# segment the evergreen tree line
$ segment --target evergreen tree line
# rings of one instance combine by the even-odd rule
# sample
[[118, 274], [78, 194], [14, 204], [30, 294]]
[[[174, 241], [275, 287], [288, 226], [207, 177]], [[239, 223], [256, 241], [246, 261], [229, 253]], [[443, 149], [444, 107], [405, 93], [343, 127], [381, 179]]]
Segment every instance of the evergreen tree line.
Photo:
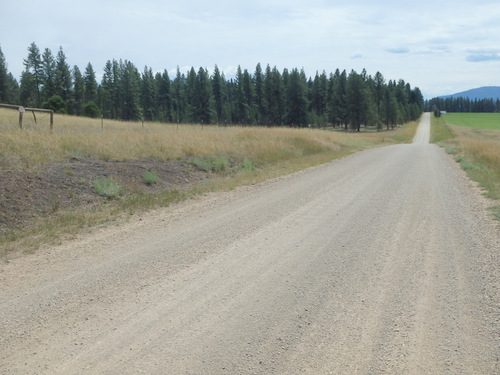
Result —
[[487, 99], [473, 99], [461, 97], [449, 97], [445, 98], [437, 97], [429, 100], [425, 101], [425, 111], [432, 111], [436, 113], [441, 111], [452, 112], [468, 112], [475, 113], [496, 112], [500, 112], [500, 99], [493, 100], [493, 98]]
[[28, 49], [28, 55], [24, 62], [25, 67], [19, 83], [8, 73], [3, 54], [0, 49], [0, 102], [53, 109], [57, 112], [113, 119], [187, 123], [283, 126], [341, 126], [359, 131], [362, 125], [388, 129], [398, 124], [417, 119], [423, 111], [424, 103], [420, 90], [403, 81], [386, 80], [379, 71], [372, 77], [364, 70], [360, 73], [337, 70], [333, 73], [319, 72], [312, 78], [308, 78], [303, 70], [295, 69], [280, 71], [267, 65], [264, 70], [259, 62], [253, 73], [238, 67], [234, 78], [227, 79], [216, 65], [211, 74], [206, 68], [192, 69], [182, 74], [178, 68], [172, 80], [167, 71], [153, 73], [152, 69], [147, 67], [141, 72], [129, 61], [108, 60], [105, 65], [101, 83], [97, 83], [95, 71], [89, 62], [83, 74], [77, 66], [70, 67], [61, 47], [55, 57], [47, 47], [42, 54], [34, 42]]

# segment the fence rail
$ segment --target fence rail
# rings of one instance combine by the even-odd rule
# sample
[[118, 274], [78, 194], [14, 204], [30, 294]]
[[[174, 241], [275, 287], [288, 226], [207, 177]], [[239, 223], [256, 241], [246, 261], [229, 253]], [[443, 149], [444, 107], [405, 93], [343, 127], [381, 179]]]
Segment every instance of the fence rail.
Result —
[[49, 109], [32, 108], [9, 104], [1, 104], [0, 102], [0, 107], [5, 108], [17, 109], [19, 112], [19, 126], [22, 131], [23, 127], [23, 116], [26, 111], [28, 111], [32, 112], [36, 123], [36, 119], [35, 112], [39, 112], [48, 113], [50, 114], [50, 129], [52, 132], [53, 128], [53, 117], [54, 111]]

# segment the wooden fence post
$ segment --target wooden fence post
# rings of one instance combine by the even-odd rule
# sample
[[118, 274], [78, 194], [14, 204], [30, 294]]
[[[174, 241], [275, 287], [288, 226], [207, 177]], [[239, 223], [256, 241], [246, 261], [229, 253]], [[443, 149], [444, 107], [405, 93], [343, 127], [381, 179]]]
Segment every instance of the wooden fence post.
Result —
[[23, 106], [19, 106], [18, 108], [19, 112], [19, 125], [21, 130], [23, 130], [23, 123], [22, 125], [23, 119], [23, 115], [25, 111], [25, 108]]

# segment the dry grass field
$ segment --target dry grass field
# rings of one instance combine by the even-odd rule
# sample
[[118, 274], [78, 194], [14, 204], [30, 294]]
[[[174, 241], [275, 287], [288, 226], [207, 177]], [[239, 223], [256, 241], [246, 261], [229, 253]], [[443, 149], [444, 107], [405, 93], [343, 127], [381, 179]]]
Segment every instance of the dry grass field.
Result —
[[354, 133], [328, 130], [251, 127], [228, 127], [147, 123], [134, 123], [60, 115], [54, 115], [54, 130], [50, 131], [48, 114], [37, 114], [37, 124], [30, 113], [25, 113], [23, 132], [18, 127], [18, 111], [0, 108], [0, 188], [3, 192], [0, 202], [0, 256], [14, 251], [32, 251], [43, 244], [57, 242], [66, 236], [101, 225], [127, 219], [132, 214], [156, 207], [162, 207], [207, 191], [233, 188], [240, 185], [255, 183], [329, 161], [369, 147], [411, 141], [415, 132], [417, 121], [391, 131]]
[[[28, 167], [71, 158], [95, 158], [101, 160], [120, 160], [151, 159], [163, 161], [189, 157], [209, 157], [217, 155], [224, 155], [236, 161], [242, 161], [247, 158], [259, 165], [329, 151], [337, 151], [348, 148], [359, 148], [389, 141], [396, 132], [368, 133], [359, 134], [305, 129], [251, 127], [227, 127], [149, 123], [134, 123], [69, 116], [55, 115], [55, 124], [53, 134], [49, 132], [48, 115], [37, 115], [38, 125], [25, 121], [25, 131], [19, 132], [16, 111], [0, 109], [0, 162], [3, 167], [10, 167], [20, 163], [20, 167]], [[24, 117], [32, 120], [27, 113]]]

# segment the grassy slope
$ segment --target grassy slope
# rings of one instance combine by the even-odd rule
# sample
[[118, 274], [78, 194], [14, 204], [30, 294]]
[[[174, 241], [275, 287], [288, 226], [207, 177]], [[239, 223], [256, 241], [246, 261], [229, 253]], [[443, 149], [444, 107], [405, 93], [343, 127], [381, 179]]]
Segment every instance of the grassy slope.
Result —
[[[146, 123], [129, 123], [107, 120], [103, 121], [69, 116], [55, 116], [55, 125], [53, 135], [48, 130], [48, 126], [39, 120], [39, 125], [26, 125], [27, 131], [20, 132], [16, 124], [16, 114], [6, 121], [5, 110], [0, 109], [0, 166], [14, 166], [29, 167], [70, 158], [94, 158], [102, 160], [123, 160], [146, 159], [164, 160], [194, 157], [211, 157], [223, 155], [238, 162], [249, 158], [258, 165], [263, 165], [310, 155], [333, 152], [343, 154], [386, 142], [395, 142], [395, 137], [402, 137], [398, 132], [363, 133], [359, 134], [305, 129], [246, 127], [227, 127]], [[2, 124], [3, 119], [7, 125]]]
[[195, 163], [201, 159], [224, 159], [239, 167], [228, 173], [221, 172], [205, 184], [192, 187], [189, 191], [166, 191], [154, 194], [139, 194], [129, 191], [121, 198], [90, 210], [83, 208], [69, 212], [59, 211], [49, 218], [44, 218], [26, 228], [0, 233], [0, 255], [19, 250], [31, 251], [46, 243], [57, 243], [62, 238], [94, 226], [127, 218], [132, 213], [163, 206], [208, 191], [230, 189], [238, 186], [261, 181], [327, 162], [363, 149], [387, 144], [411, 142], [418, 124], [414, 122], [391, 131], [376, 132], [346, 133], [342, 131], [304, 129], [248, 127], [227, 127], [146, 123], [130, 123], [55, 115], [53, 134], [48, 131], [48, 117], [38, 116], [36, 125], [25, 115], [25, 131], [21, 132], [17, 125], [18, 115], [16, 111], [0, 109], [0, 170], [34, 170], [48, 163], [60, 163], [72, 158], [84, 159], [119, 160], [151, 159], [163, 161], [177, 159]]
[[[432, 141], [437, 143], [444, 147], [448, 153], [455, 155], [455, 159], [473, 180], [477, 181], [485, 190], [485, 196], [496, 200], [500, 199], [500, 126], [494, 126], [495, 122], [500, 118], [500, 114], [452, 114], [448, 114], [439, 118], [433, 118]], [[492, 208], [496, 217], [500, 219], [500, 207]]]

